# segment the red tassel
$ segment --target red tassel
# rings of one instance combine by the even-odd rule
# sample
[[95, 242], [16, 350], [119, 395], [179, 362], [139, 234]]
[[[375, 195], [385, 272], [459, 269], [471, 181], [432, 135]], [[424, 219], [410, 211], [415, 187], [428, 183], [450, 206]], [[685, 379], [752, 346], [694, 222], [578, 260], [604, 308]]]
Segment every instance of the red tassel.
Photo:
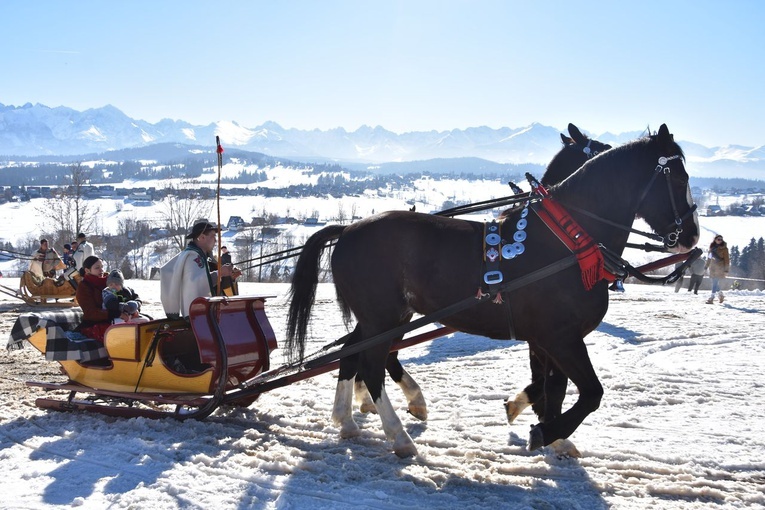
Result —
[[502, 298], [501, 293], [497, 293], [497, 294], [493, 301], [494, 304], [503, 304], [503, 302], [504, 302]]
[[219, 144], [217, 147], [217, 152], [218, 154], [222, 154], [224, 151], [223, 147]]

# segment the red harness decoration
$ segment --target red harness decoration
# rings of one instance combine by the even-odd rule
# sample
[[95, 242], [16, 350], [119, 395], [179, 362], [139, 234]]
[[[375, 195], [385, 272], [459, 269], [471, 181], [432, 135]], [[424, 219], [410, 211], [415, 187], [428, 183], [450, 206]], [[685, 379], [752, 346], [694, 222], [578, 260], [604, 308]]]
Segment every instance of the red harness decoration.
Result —
[[561, 205], [554, 200], [540, 183], [535, 182], [531, 184], [537, 193], [542, 197], [541, 201], [532, 204], [533, 210], [551, 230], [576, 256], [580, 267], [583, 284], [586, 290], [590, 290], [597, 282], [607, 277], [604, 267], [604, 258], [598, 246], [595, 242]]

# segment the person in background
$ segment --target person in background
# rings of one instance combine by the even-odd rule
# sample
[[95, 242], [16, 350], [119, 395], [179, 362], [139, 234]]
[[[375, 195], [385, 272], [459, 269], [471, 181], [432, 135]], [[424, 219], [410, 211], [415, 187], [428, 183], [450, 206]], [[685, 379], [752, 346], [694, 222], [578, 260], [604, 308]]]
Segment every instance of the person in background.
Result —
[[232, 258], [226, 246], [222, 246], [221, 249], [221, 264], [225, 265], [227, 264], [231, 265], [232, 263]]
[[30, 266], [30, 270], [39, 276], [53, 278], [56, 276], [56, 271], [66, 268], [60, 256], [53, 248], [49, 248], [48, 240], [44, 238], [40, 240], [40, 246], [37, 251], [33, 254], [33, 260]]
[[[676, 282], [675, 287], [675, 293], [678, 293], [681, 288], [682, 288], [684, 277], [687, 271], [683, 271], [683, 272], [680, 276]], [[675, 269], [680, 268], [678, 267], [682, 266], [682, 262], [680, 262], [674, 265]]]
[[79, 266], [77, 266], [77, 263], [75, 258], [74, 255], [78, 248], [78, 244], [75, 240], [71, 242], [71, 247], [70, 256], [72, 260], [72, 267], [79, 269]]
[[104, 309], [103, 304], [103, 291], [106, 287], [106, 277], [102, 260], [95, 256], [88, 256], [83, 262], [80, 272], [83, 277], [77, 288], [76, 299], [83, 312], [83, 320], [77, 329], [83, 335], [103, 342], [106, 329], [118, 318], [126, 322], [129, 318], [126, 313], [122, 313], [117, 309]]
[[[229, 276], [221, 276], [221, 295], [231, 296], [239, 294], [237, 281], [233, 278]], [[232, 266], [232, 257], [225, 245], [221, 249], [221, 264], [224, 265]]]
[[86, 233], [85, 235], [83, 232], [77, 234], [77, 249], [72, 253], [76, 263], [76, 267], [79, 269], [83, 267], [84, 260], [89, 257], [94, 255], [94, 249], [92, 244], [87, 241]]
[[63, 262], [67, 268], [74, 267], [76, 264], [72, 255], [73, 251], [72, 250], [71, 244], [67, 243], [68, 244], [64, 244], [64, 249], [62, 257]]
[[[168, 318], [181, 317], [185, 318], [189, 316], [189, 309], [192, 301], [198, 297], [218, 295], [217, 283], [218, 277], [218, 270], [211, 271], [209, 255], [215, 245], [219, 228], [216, 224], [206, 221], [201, 221], [194, 224], [186, 239], [190, 240], [185, 249], [165, 264], [160, 271], [160, 298], [164, 310]], [[231, 265], [221, 265], [219, 270], [222, 278], [227, 276], [235, 278], [239, 275], [232, 270]]]
[[688, 291], [693, 291], [694, 294], [698, 294], [698, 291], [703, 279], [706, 269], [706, 261], [703, 257], [699, 257], [691, 264], [690, 269], [690, 281]]
[[720, 286], [720, 281], [726, 277], [730, 267], [729, 251], [722, 235], [716, 235], [713, 241], [710, 245], [706, 263], [712, 283], [712, 288], [711, 295], [705, 303], [713, 305], [715, 296], [717, 293], [721, 304], [724, 300], [724, 296]]

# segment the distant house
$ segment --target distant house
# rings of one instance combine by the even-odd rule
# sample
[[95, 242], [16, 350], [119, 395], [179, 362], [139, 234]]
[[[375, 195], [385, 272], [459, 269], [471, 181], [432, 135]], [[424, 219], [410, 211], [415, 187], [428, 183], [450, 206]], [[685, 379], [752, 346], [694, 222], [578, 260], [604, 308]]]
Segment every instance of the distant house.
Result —
[[723, 211], [721, 207], [718, 205], [711, 205], [707, 207], [707, 209], [706, 216], [718, 216], [723, 215]]
[[304, 222], [304, 225], [309, 226], [321, 226], [326, 224], [326, 222], [319, 222], [318, 218], [310, 217], [311, 218], [306, 218]]
[[731, 208], [730, 213], [731, 215], [738, 216], [744, 216], [746, 213], [745, 207], [738, 206], [736, 207]]
[[230, 216], [230, 217], [226, 226], [228, 230], [238, 231], [244, 228], [246, 224], [242, 217], [238, 216]]

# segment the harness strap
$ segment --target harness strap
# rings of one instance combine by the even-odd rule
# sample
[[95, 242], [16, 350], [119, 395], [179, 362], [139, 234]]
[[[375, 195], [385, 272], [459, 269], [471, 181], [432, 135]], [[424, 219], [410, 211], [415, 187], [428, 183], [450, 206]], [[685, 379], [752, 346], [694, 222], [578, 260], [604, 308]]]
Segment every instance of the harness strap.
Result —
[[[440, 320], [456, 313], [477, 305], [489, 299], [489, 294], [482, 296], [471, 296], [446, 307], [421, 317], [415, 320], [351, 345], [346, 346], [334, 352], [319, 356], [303, 364], [303, 369], [312, 369], [358, 353], [383, 343], [402, 336], [418, 328]], [[511, 292], [536, 281], [548, 277], [577, 263], [577, 257], [571, 255], [499, 286], [499, 293]]]
[[606, 278], [613, 282], [613, 278], [608, 278], [604, 269], [604, 259], [597, 244], [586, 232], [570, 215], [565, 208], [553, 199], [542, 184], [532, 178], [530, 183], [534, 191], [541, 196], [542, 200], [531, 205], [532, 209], [543, 222], [559, 239], [567, 248], [575, 254], [581, 270], [582, 282], [586, 290], [590, 290], [599, 281]]

